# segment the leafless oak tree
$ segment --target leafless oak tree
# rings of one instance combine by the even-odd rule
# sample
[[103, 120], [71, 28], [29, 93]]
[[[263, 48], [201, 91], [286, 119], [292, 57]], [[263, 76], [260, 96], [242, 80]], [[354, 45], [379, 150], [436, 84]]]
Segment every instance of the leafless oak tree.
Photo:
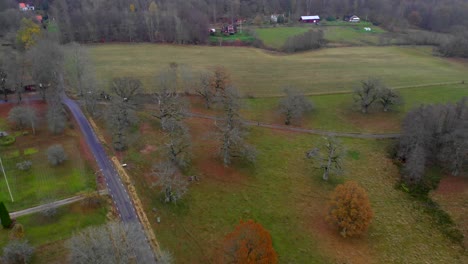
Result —
[[227, 166], [231, 164], [233, 158], [242, 158], [250, 162], [255, 162], [257, 152], [254, 147], [245, 142], [245, 137], [246, 133], [240, 115], [240, 105], [239, 94], [236, 88], [232, 86], [228, 86], [219, 97], [219, 103], [223, 110], [223, 116], [221, 120], [216, 122], [215, 124], [218, 130], [217, 134], [221, 144], [220, 147], [220, 155], [225, 166]]
[[367, 80], [361, 81], [361, 87], [354, 88], [354, 101], [358, 104], [360, 108], [362, 113], [367, 114], [371, 105], [378, 100], [380, 87], [382, 85], [380, 80], [372, 77]]
[[70, 263], [77, 264], [99, 263], [106, 264], [143, 263], [155, 263], [154, 255], [147, 242], [146, 236], [138, 223], [128, 223], [112, 222], [105, 225], [94, 227], [90, 227], [77, 233], [69, 240], [67, 245], [70, 253], [69, 258]]
[[318, 169], [323, 171], [322, 179], [326, 181], [329, 179], [329, 174], [341, 174], [343, 171], [342, 162], [344, 153], [343, 148], [340, 142], [336, 138], [330, 137], [326, 137], [322, 147], [317, 147], [310, 150], [306, 152], [306, 157], [313, 160], [313, 165]]
[[182, 198], [187, 191], [189, 183], [187, 177], [183, 176], [179, 169], [175, 166], [174, 162], [169, 161], [158, 163], [153, 169], [153, 174], [157, 179], [155, 186], [160, 187], [162, 192], [164, 193], [166, 204], [171, 202], [175, 203]]
[[313, 106], [311, 102], [301, 93], [297, 92], [294, 88], [289, 87], [284, 89], [286, 96], [279, 101], [280, 112], [285, 115], [285, 124], [290, 125], [292, 121], [296, 120], [301, 118], [303, 114], [312, 110]]

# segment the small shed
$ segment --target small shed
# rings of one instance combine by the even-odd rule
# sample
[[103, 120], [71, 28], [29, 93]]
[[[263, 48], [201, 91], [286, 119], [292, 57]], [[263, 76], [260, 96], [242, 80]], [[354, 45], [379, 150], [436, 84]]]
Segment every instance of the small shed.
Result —
[[320, 18], [318, 15], [313, 15], [315, 16], [301, 16], [299, 20], [300, 22], [305, 23], [315, 23], [313, 24], [319, 23], [321, 19]]
[[0, 137], [8, 136], [9, 134], [8, 133], [4, 131], [0, 131]]

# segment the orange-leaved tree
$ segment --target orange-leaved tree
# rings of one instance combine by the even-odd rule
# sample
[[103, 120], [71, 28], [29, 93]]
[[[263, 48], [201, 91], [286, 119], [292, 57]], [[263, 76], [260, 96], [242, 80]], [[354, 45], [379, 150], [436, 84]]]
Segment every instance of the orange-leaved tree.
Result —
[[373, 214], [369, 200], [366, 191], [355, 182], [349, 181], [344, 184], [338, 185], [332, 195], [327, 220], [332, 223], [338, 226], [343, 237], [350, 236], [356, 236], [361, 234], [366, 231], [372, 219]]
[[222, 250], [219, 263], [228, 263], [251, 264], [255, 263], [270, 264], [274, 264], [278, 262], [278, 257], [272, 245], [272, 241], [271, 236], [267, 230], [263, 228], [261, 224], [257, 223], [252, 220], [250, 220], [243, 222], [242, 220], [235, 230], [227, 235], [223, 243]]

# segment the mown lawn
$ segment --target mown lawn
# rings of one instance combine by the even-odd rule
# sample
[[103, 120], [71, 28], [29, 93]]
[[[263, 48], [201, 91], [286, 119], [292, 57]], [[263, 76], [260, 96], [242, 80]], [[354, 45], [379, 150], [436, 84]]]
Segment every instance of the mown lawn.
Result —
[[[12, 203], [2, 170], [0, 180], [0, 201], [4, 201], [6, 206], [11, 212], [28, 208], [53, 201], [73, 196], [82, 191], [96, 190], [96, 179], [90, 163], [90, 158], [86, 156], [80, 140], [81, 135], [79, 129], [68, 126], [62, 135], [53, 135], [48, 132], [45, 114], [46, 105], [40, 101], [30, 105], [39, 115], [39, 124], [34, 135], [30, 129], [16, 130], [14, 126], [6, 123], [6, 118], [10, 109], [16, 104], [8, 104], [0, 105], [0, 120], [5, 123], [5, 130], [16, 137], [16, 142], [9, 146], [0, 146], [0, 155], [14, 200]], [[63, 164], [54, 167], [48, 163], [47, 150], [53, 144], [61, 144], [64, 148], [68, 158]], [[26, 161], [31, 161], [32, 165], [29, 170], [23, 171], [17, 168], [17, 164]]]
[[451, 82], [458, 82], [466, 78], [466, 74], [468, 67], [464, 64], [443, 58], [432, 56], [431, 47], [359, 47], [324, 49], [315, 51], [289, 55], [283, 55], [273, 54], [260, 49], [236, 47], [178, 46], [172, 45], [134, 44], [88, 45], [96, 67], [96, 72], [104, 87], [108, 86], [112, 78], [116, 77], [131, 76], [141, 79], [146, 91], [151, 91], [156, 84], [155, 77], [159, 71], [172, 62], [191, 66], [195, 73], [217, 65], [223, 65], [231, 74], [233, 82], [243, 93], [255, 96], [269, 96], [281, 94], [283, 87], [291, 85], [310, 93], [325, 93], [349, 91], [362, 80], [372, 76], [381, 77], [384, 82], [391, 87], [412, 86], [427, 84]]
[[[161, 196], [157, 189], [151, 187], [151, 165], [157, 161], [161, 152], [144, 152], [148, 145], [160, 146], [164, 139], [159, 131], [157, 121], [145, 118], [145, 114], [140, 117], [146, 127], [137, 134], [138, 140], [123, 159], [130, 164], [130, 171], [162, 247], [174, 253], [177, 262], [208, 263], [213, 262], [224, 236], [231, 231], [240, 220], [253, 219], [261, 223], [272, 234], [274, 246], [280, 257], [280, 263], [341, 263], [346, 261], [356, 263], [457, 263], [462, 259], [461, 248], [442, 235], [426, 214], [422, 212], [419, 204], [402, 192], [393, 188], [398, 179], [398, 170], [388, 158], [386, 150], [391, 141], [359, 140], [343, 139], [347, 152], [345, 163], [346, 173], [342, 178], [335, 177], [329, 182], [323, 182], [318, 171], [314, 170], [304, 156], [305, 151], [316, 146], [323, 138], [316, 136], [278, 132], [257, 128], [251, 130], [249, 140], [259, 151], [258, 160], [255, 166], [237, 163], [231, 168], [225, 168], [216, 156], [216, 144], [213, 140], [213, 122], [194, 118], [188, 121], [193, 138], [193, 167], [189, 172], [198, 176], [201, 180], [191, 184], [188, 195], [176, 205], [168, 205], [161, 202]], [[356, 180], [368, 191], [375, 214], [374, 222], [365, 236], [355, 239], [342, 239], [337, 231], [325, 222], [327, 199], [336, 185], [347, 180]], [[161, 218], [161, 223], [156, 223], [157, 216]]]
[[[325, 39], [332, 43], [337, 43], [349, 45], [357, 45], [361, 46], [366, 45], [377, 45], [379, 42], [379, 35], [385, 32], [384, 30], [378, 27], [370, 25], [371, 26], [358, 24], [351, 26], [333, 26], [321, 27], [324, 31], [325, 35]], [[365, 31], [363, 27], [370, 27], [373, 31]]]
[[[280, 50], [284, 45], [288, 38], [294, 36], [299, 35], [310, 30], [323, 30], [325, 39], [330, 42], [333, 43], [349, 45], [378, 45], [379, 34], [386, 32], [386, 31], [376, 26], [374, 26], [370, 23], [363, 23], [353, 24], [346, 22], [341, 23], [337, 22], [322, 23], [324, 26], [307, 25], [291, 27], [282, 27], [262, 28], [254, 29], [258, 37], [266, 46]], [[373, 31], [365, 31], [363, 27], [370, 27]]]
[[290, 37], [304, 33], [311, 29], [315, 29], [317, 27], [307, 26], [301, 27], [286, 27], [264, 28], [260, 28], [254, 29], [258, 37], [266, 46], [280, 50], [284, 45], [287, 39]]
[[[370, 113], [366, 115], [360, 112], [354, 101], [351, 93], [307, 96], [314, 106], [313, 111], [305, 115], [301, 120], [297, 120], [293, 122], [292, 126], [342, 132], [383, 133], [392, 133], [400, 131], [400, 125], [402, 120], [408, 111], [424, 104], [442, 103], [455, 102], [464, 97], [468, 97], [468, 85], [464, 84], [458, 84], [454, 85], [442, 85], [426, 87], [399, 89], [405, 104], [397, 106], [391, 111], [386, 113], [382, 111], [381, 106], [377, 103]], [[284, 125], [284, 117], [279, 110], [279, 102], [282, 98], [245, 98], [242, 103], [243, 107], [242, 111], [242, 115], [245, 119], [265, 123]], [[191, 111], [211, 115], [219, 115], [219, 111], [206, 109], [201, 99], [197, 97], [191, 97], [192, 108]]]
[[[40, 213], [19, 217], [16, 220], [23, 225], [25, 232], [25, 237], [32, 245], [36, 247], [36, 253], [32, 263], [50, 263], [50, 261], [59, 261], [63, 261], [63, 259], [57, 260], [57, 258], [63, 258], [65, 248], [64, 244], [66, 239], [70, 238], [74, 232], [89, 226], [105, 224], [107, 209], [104, 207], [94, 209], [88, 208], [83, 208], [79, 202], [74, 204], [65, 206], [57, 209], [57, 214], [51, 219], [45, 217]], [[8, 230], [0, 229], [0, 248], [7, 244], [9, 235]]]
[[[74, 139], [59, 139], [56, 143], [62, 143], [69, 158], [64, 164], [55, 167], [50, 165], [47, 159], [47, 148], [50, 146], [45, 144], [35, 145], [38, 150], [36, 153], [29, 148], [22, 148], [18, 150], [15, 145], [2, 149], [2, 160], [14, 200], [14, 202], [11, 202], [8, 190], [2, 174], [0, 185], [0, 200], [4, 201], [7, 208], [11, 211], [15, 211], [32, 207], [45, 203], [70, 197], [75, 195], [79, 192], [88, 189], [95, 189], [95, 180], [94, 173], [81, 157], [79, 147]], [[32, 166], [30, 170], [24, 171], [17, 169], [16, 164], [28, 160], [32, 162]], [[28, 137], [33, 137], [33, 134], [27, 136], [17, 138], [18, 142]]]

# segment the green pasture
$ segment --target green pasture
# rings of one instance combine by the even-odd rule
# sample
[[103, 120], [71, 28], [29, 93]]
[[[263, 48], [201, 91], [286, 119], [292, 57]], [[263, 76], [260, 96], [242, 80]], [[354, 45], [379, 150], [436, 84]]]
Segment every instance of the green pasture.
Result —
[[255, 29], [257, 36], [266, 46], [280, 50], [283, 46], [288, 38], [293, 36], [302, 34], [315, 27], [309, 26], [305, 26], [301, 27], [283, 27], [265, 28], [261, 28]]
[[[81, 204], [77, 203], [76, 204], [68, 205], [57, 209], [57, 214], [52, 218], [48, 218], [39, 213], [18, 217], [17, 221], [23, 225], [25, 232], [25, 237], [33, 246], [38, 246], [70, 238], [74, 232], [89, 226], [98, 225], [105, 223], [107, 211], [105, 207], [94, 209], [87, 209], [81, 208]], [[0, 229], [0, 249], [8, 242], [9, 230], [4, 229]]]
[[[379, 34], [386, 32], [377, 26], [357, 24], [353, 24], [352, 26], [333, 26], [321, 27], [324, 31], [325, 37], [326, 40], [332, 43], [335, 43], [347, 45], [356, 45], [360, 46], [369, 45], [377, 45], [379, 42]], [[365, 31], [363, 27], [370, 27], [372, 31]]]
[[[160, 145], [161, 136], [154, 121], [143, 116], [142, 121], [150, 124], [154, 132], [139, 135], [138, 143], [132, 146], [126, 160], [135, 165], [130, 171], [151, 219], [161, 218], [161, 223], [154, 222], [155, 231], [163, 248], [175, 253], [176, 262], [211, 263], [225, 235], [233, 230], [240, 220], [253, 219], [261, 223], [272, 235], [274, 247], [279, 256], [280, 263], [342, 263], [350, 259], [349, 250], [355, 253], [353, 259], [373, 263], [457, 263], [462, 257], [461, 249], [438, 231], [430, 217], [423, 212], [419, 204], [404, 193], [394, 188], [398, 178], [398, 170], [387, 157], [386, 150], [391, 141], [342, 139], [347, 152], [345, 160], [345, 175], [333, 178], [328, 182], [322, 181], [320, 172], [315, 170], [303, 155], [310, 148], [317, 147], [322, 138], [318, 136], [280, 132], [259, 128], [250, 129], [249, 141], [258, 149], [258, 160], [254, 167], [239, 162], [226, 170], [215, 155], [216, 150], [211, 139], [213, 132], [210, 126], [190, 122], [194, 140], [193, 144], [194, 158], [191, 173], [199, 176], [200, 182], [191, 184], [188, 195], [175, 206], [162, 203], [160, 193], [148, 184], [148, 174], [154, 161], [154, 155], [142, 154], [139, 150], [148, 144]], [[348, 180], [358, 181], [368, 192], [375, 215], [374, 220], [367, 234], [361, 238], [345, 240], [339, 236], [337, 231], [327, 225], [324, 219], [329, 195], [336, 185]]]
[[172, 62], [191, 66], [195, 73], [222, 64], [231, 74], [233, 82], [241, 91], [244, 95], [259, 96], [269, 96], [280, 95], [284, 86], [294, 86], [308, 93], [330, 93], [348, 91], [359, 84], [360, 80], [373, 76], [379, 77], [388, 85], [392, 87], [407, 87], [438, 83], [459, 82], [465, 79], [468, 68], [465, 64], [448, 59], [432, 56], [431, 47], [363, 47], [333, 48], [288, 55], [273, 54], [260, 49], [236, 47], [181, 46], [171, 45], [136, 44], [114, 44], [109, 45], [92, 45], [88, 46], [96, 67], [97, 76], [104, 82], [104, 88], [109, 85], [111, 79], [116, 77], [131, 76], [141, 79], [146, 90], [151, 91], [156, 84], [155, 77], [159, 71]]
[[[69, 158], [64, 164], [54, 167], [50, 165], [47, 159], [47, 146], [42, 146], [35, 148], [16, 149], [16, 143], [6, 148], [2, 148], [2, 160], [10, 187], [14, 198], [14, 202], [11, 201], [5, 180], [2, 172], [0, 179], [0, 200], [4, 201], [10, 211], [15, 211], [32, 207], [48, 202], [70, 197], [81, 191], [95, 186], [95, 179], [92, 171], [80, 156], [78, 147], [74, 140], [70, 140], [62, 143]], [[32, 166], [30, 170], [24, 171], [17, 169], [16, 164], [26, 160], [32, 161]], [[16, 140], [21, 140], [21, 137]]]
[[[384, 113], [380, 110], [378, 102], [375, 107], [368, 115], [361, 114], [355, 104], [351, 93], [323, 95], [310, 96], [308, 97], [314, 106], [314, 110], [293, 125], [311, 128], [333, 131], [348, 132], [381, 133], [386, 133], [399, 132], [400, 124], [406, 113], [412, 109], [424, 104], [455, 102], [464, 97], [468, 97], [468, 84], [460, 84], [456, 85], [442, 85], [426, 87], [399, 89], [403, 100], [403, 104], [394, 108], [391, 112]], [[247, 119], [267, 123], [274, 123], [283, 124], [283, 117], [279, 112], [278, 106], [280, 98], [255, 98], [253, 99], [244, 99], [244, 105], [243, 116]]]
[[[265, 45], [272, 48], [280, 50], [283, 46], [288, 38], [294, 36], [307, 32], [309, 30], [323, 30], [325, 39], [333, 44], [354, 45], [362, 46], [363, 45], [378, 45], [379, 34], [387, 32], [378, 26], [374, 26], [370, 23], [360, 23], [336, 22], [329, 22], [325, 23], [322, 23], [322, 26], [310, 25], [306, 25], [290, 27], [282, 27], [260, 28], [255, 30], [259, 39], [262, 40]], [[372, 31], [365, 31], [363, 27], [370, 27]]]

